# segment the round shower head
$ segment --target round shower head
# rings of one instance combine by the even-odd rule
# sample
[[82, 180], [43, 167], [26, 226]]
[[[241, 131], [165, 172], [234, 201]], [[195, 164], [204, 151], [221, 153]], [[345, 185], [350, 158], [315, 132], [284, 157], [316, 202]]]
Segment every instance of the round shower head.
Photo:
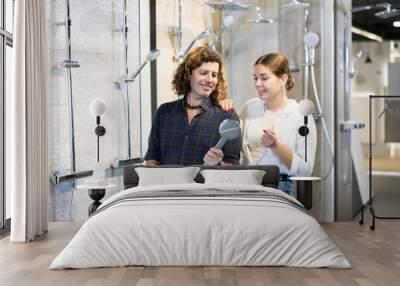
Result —
[[226, 16], [223, 21], [223, 26], [225, 27], [229, 27], [233, 24], [234, 20], [234, 17], [231, 15], [227, 16]]
[[297, 8], [308, 9], [310, 7], [310, 3], [303, 2], [298, 0], [293, 0], [286, 4], [281, 5], [281, 8]]
[[207, 37], [211, 34], [209, 30], [206, 30], [202, 32], [194, 38], [196, 39], [194, 40], [199, 40]]
[[306, 47], [311, 48], [315, 48], [318, 44], [320, 40], [319, 35], [317, 33], [311, 32], [309, 32], [304, 35], [303, 40]]
[[239, 11], [247, 10], [251, 9], [249, 7], [251, 6], [244, 4], [240, 3], [233, 0], [228, 0], [224, 1], [208, 1], [204, 3], [212, 8], [224, 10]]
[[151, 51], [150, 51], [148, 55], [146, 57], [146, 61], [150, 62], [155, 60], [160, 55], [160, 51], [156, 49]]

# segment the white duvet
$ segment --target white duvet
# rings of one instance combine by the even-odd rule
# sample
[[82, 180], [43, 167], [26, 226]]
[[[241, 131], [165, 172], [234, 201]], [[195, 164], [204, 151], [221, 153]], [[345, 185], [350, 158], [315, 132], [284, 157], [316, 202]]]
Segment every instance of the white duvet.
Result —
[[[72, 240], [50, 265], [50, 269], [106, 267], [136, 265], [156, 266], [277, 266], [350, 268], [350, 264], [323, 230], [315, 219], [297, 207], [283, 201], [299, 204], [296, 200], [278, 190], [260, 186], [232, 184], [182, 184], [175, 185], [136, 187], [116, 194], [105, 201], [99, 209], [104, 209], [87, 220]], [[282, 200], [267, 200], [260, 198], [210, 197], [144, 198], [111, 203], [121, 197], [140, 192], [169, 190], [187, 190], [204, 192], [208, 190], [221, 191], [262, 190], [273, 196], [280, 196]]]

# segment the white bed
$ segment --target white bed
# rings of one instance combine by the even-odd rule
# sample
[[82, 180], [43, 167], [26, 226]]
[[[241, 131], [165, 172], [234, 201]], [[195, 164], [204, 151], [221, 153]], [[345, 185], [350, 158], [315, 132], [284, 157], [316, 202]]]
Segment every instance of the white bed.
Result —
[[50, 269], [106, 267], [135, 265], [156, 266], [276, 266], [350, 268], [350, 264], [312, 216], [293, 198], [276, 189], [261, 186], [238, 184], [201, 184], [181, 184], [135, 187], [116, 194], [105, 201], [100, 207], [97, 213], [88, 219], [65, 249], [61, 252], [51, 264]]

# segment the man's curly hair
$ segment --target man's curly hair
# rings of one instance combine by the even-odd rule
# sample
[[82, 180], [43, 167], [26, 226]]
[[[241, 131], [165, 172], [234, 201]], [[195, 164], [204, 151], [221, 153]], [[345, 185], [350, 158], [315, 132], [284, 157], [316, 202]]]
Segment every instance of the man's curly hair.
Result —
[[197, 47], [187, 55], [182, 63], [178, 67], [174, 75], [172, 82], [172, 88], [174, 92], [178, 95], [187, 95], [191, 91], [190, 80], [193, 70], [199, 67], [204, 63], [211, 62], [215, 62], [219, 63], [218, 80], [217, 84], [214, 90], [210, 96], [212, 100], [216, 103], [218, 103], [222, 100], [228, 98], [227, 83], [225, 77], [223, 65], [223, 61], [221, 55], [209, 47]]

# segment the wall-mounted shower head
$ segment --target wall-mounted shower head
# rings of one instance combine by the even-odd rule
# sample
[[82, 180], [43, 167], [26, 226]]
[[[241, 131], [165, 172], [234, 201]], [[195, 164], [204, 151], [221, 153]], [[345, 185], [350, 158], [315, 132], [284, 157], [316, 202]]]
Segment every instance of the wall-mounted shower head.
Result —
[[385, 3], [386, 5], [385, 10], [378, 12], [374, 14], [375, 16], [380, 18], [383, 19], [387, 19], [400, 15], [400, 10], [395, 8], [392, 8], [392, 5], [389, 3]]
[[209, 30], [205, 30], [195, 37], [192, 41], [187, 47], [183, 49], [177, 54], [176, 58], [178, 62], [181, 62], [196, 42], [201, 39], [205, 38], [211, 35], [211, 33]]
[[225, 1], [208, 1], [204, 2], [204, 4], [211, 7], [215, 9], [227, 10], [234, 11], [238, 11], [249, 10], [250, 8], [250, 6], [233, 0], [227, 0]]

